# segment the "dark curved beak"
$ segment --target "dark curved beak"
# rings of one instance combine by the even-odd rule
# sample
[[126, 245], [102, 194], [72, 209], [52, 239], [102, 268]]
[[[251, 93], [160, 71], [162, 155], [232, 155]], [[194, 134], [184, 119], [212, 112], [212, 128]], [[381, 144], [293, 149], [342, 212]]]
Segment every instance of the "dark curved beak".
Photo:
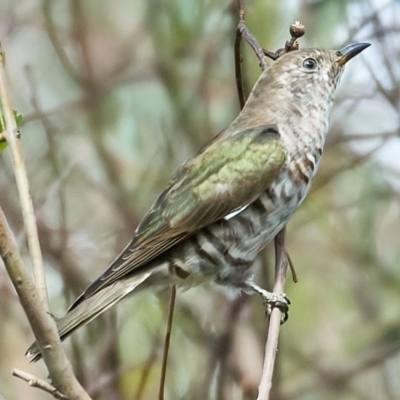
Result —
[[360, 53], [365, 49], [370, 46], [370, 43], [355, 43], [347, 46], [340, 50], [336, 53], [338, 57], [337, 62], [341, 66], [348, 62], [351, 59]]

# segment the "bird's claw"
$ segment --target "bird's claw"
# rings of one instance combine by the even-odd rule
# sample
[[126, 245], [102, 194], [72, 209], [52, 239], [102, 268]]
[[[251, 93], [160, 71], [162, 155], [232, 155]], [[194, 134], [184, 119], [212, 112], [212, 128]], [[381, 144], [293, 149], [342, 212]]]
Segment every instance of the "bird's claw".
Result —
[[269, 316], [272, 312], [273, 308], [277, 308], [281, 311], [282, 315], [281, 320], [281, 324], [284, 324], [288, 319], [289, 306], [291, 303], [289, 299], [285, 294], [281, 293], [282, 294], [276, 293], [270, 293], [268, 297], [264, 297], [264, 303], [266, 310], [266, 315], [268, 315]]

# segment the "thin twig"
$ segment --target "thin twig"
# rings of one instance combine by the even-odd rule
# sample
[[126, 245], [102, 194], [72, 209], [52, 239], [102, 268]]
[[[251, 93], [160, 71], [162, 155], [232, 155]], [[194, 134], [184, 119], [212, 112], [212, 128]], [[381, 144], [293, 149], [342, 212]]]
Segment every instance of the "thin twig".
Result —
[[[285, 243], [284, 245], [285, 251], [289, 266], [291, 271], [292, 277], [293, 282], [296, 283], [299, 281], [297, 274], [295, 270], [295, 268], [291, 258], [286, 248]], [[276, 240], [275, 243], [276, 245]], [[283, 242], [284, 244], [284, 241]]]
[[255, 38], [253, 37], [248, 29], [245, 24], [243, 18], [239, 23], [237, 28], [241, 33], [243, 38], [252, 48], [256, 55], [259, 60], [259, 64], [261, 69], [264, 70], [266, 66], [266, 58], [264, 52], [264, 51]]
[[263, 54], [267, 57], [275, 61], [281, 56], [286, 53], [293, 51], [298, 50], [299, 46], [298, 38], [302, 37], [305, 33], [305, 26], [298, 21], [295, 21], [292, 25], [291, 23], [289, 30], [291, 37], [285, 44], [285, 47], [277, 50], [273, 52], [263, 49]]
[[54, 398], [63, 400], [69, 398], [63, 394], [53, 386], [47, 382], [41, 379], [36, 377], [33, 375], [21, 370], [14, 368], [12, 371], [12, 375], [17, 377], [27, 382], [29, 386], [39, 388], [51, 394]]
[[[239, 62], [241, 63], [240, 49], [240, 41], [238, 38], [239, 35], [250, 45], [259, 60], [260, 69], [264, 70], [266, 67], [266, 57], [265, 52], [258, 42], [250, 32], [245, 23], [244, 16], [244, 8], [241, 0], [238, 0], [239, 15], [239, 19], [236, 31], [235, 50], [235, 65]], [[235, 70], [238, 72], [238, 69]]]
[[239, 10], [239, 20], [238, 25], [236, 31], [235, 43], [234, 47], [235, 61], [235, 73], [236, 83], [239, 100], [240, 105], [240, 109], [243, 109], [245, 102], [245, 97], [243, 81], [242, 63], [242, 59], [240, 49], [241, 45], [242, 31], [240, 28], [244, 23], [244, 9], [241, 0], [238, 0]]
[[305, 26], [298, 21], [295, 21], [294, 23], [290, 25], [289, 32], [291, 36], [291, 39], [287, 41], [285, 45], [284, 52], [287, 53], [293, 51], [298, 50], [299, 46], [298, 39], [304, 35], [305, 33]]
[[161, 373], [160, 381], [159, 396], [159, 400], [164, 400], [164, 391], [167, 365], [168, 355], [170, 344], [171, 333], [176, 296], [176, 287], [172, 285], [170, 295], [169, 311], [168, 315], [167, 328], [165, 337], [164, 348]]
[[[262, 376], [260, 383], [257, 400], [268, 400], [270, 391], [272, 384], [272, 379], [278, 343], [279, 334], [279, 330], [281, 323], [281, 311], [277, 308], [273, 308], [270, 318], [267, 341], [266, 341], [264, 362]], [[274, 293], [283, 293], [284, 286], [288, 264], [289, 264], [284, 245], [285, 231], [284, 227], [275, 238], [275, 280], [273, 290]]]
[[22, 150], [21, 143], [18, 137], [18, 129], [6, 87], [6, 77], [4, 67], [4, 56], [0, 47], [0, 100], [6, 128], [4, 132], [9, 148], [13, 166], [14, 173], [17, 185], [24, 224], [26, 232], [33, 268], [34, 277], [40, 300], [45, 308], [49, 311], [47, 292], [41, 252], [37, 229], [35, 214], [30, 193], [28, 180]]

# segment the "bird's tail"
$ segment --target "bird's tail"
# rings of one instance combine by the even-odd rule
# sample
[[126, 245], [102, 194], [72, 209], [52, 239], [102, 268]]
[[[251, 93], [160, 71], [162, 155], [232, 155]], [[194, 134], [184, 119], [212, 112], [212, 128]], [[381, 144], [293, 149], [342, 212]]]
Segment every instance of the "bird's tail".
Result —
[[[79, 302], [79, 304], [66, 313], [64, 317], [56, 320], [58, 332], [61, 340], [65, 339], [78, 328], [87, 324], [131, 293], [141, 290], [150, 286], [159, 286], [154, 289], [161, 289], [169, 284], [167, 277], [160, 271], [145, 271], [129, 278], [122, 279], [94, 294], [94, 295]], [[26, 356], [31, 357], [31, 362], [35, 362], [41, 359], [42, 356], [36, 342], [27, 349]]]

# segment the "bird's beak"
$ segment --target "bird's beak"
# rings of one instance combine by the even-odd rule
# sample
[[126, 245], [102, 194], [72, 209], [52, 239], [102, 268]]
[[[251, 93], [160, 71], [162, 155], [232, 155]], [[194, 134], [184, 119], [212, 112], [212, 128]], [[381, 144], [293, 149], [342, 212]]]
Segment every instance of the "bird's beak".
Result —
[[338, 51], [337, 52], [338, 59], [336, 60], [339, 65], [342, 66], [365, 49], [370, 46], [370, 43], [355, 43], [349, 45]]

